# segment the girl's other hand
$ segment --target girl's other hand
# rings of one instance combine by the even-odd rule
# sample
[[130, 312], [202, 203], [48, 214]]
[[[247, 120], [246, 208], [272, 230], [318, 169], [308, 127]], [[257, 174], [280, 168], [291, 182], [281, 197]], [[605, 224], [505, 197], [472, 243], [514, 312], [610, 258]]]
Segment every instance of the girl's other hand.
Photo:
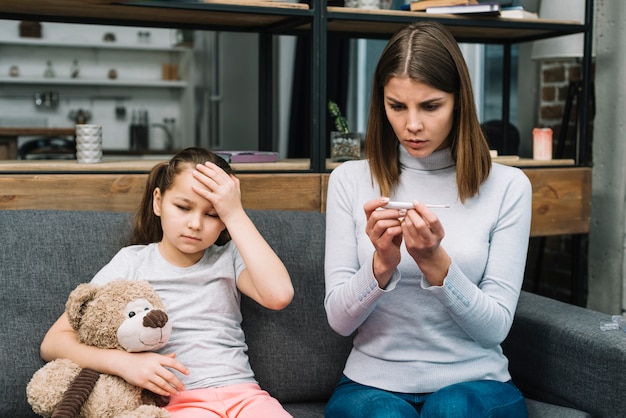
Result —
[[119, 364], [119, 376], [131, 384], [151, 391], [159, 395], [168, 396], [175, 395], [186, 389], [180, 379], [169, 369], [176, 370], [185, 375], [189, 374], [188, 370], [183, 364], [176, 360], [174, 353], [163, 355], [151, 352], [141, 352], [123, 356]]

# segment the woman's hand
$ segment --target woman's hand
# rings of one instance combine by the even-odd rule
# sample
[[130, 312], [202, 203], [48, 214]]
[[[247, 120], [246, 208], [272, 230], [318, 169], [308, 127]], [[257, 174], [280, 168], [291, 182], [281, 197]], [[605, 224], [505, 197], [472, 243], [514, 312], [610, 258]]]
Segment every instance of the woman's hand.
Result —
[[119, 362], [117, 366], [119, 375], [130, 384], [149, 390], [159, 395], [166, 396], [176, 395], [181, 391], [186, 390], [183, 384], [178, 378], [170, 369], [176, 370], [185, 375], [189, 373], [187, 368], [183, 364], [176, 360], [174, 353], [163, 355], [151, 352], [129, 353], [124, 352], [125, 356], [120, 356]]
[[451, 261], [448, 255], [441, 245], [445, 232], [442, 225], [436, 214], [425, 205], [414, 201], [414, 208], [407, 211], [401, 226], [406, 248], [408, 252], [418, 265], [422, 271], [428, 282], [432, 285], [442, 285], [443, 281], [447, 274]]
[[373, 264], [373, 272], [381, 288], [385, 288], [389, 282], [395, 269], [400, 261], [400, 248], [403, 239], [402, 234], [401, 220], [406, 213], [404, 210], [390, 209], [380, 209], [389, 202], [389, 198], [383, 197], [366, 202], [363, 207], [367, 221], [366, 226], [366, 232], [375, 249]]
[[223, 169], [211, 162], [207, 162], [204, 164], [198, 164], [193, 172], [193, 177], [203, 186], [193, 186], [193, 190], [211, 203], [222, 221], [227, 224], [229, 217], [234, 214], [243, 212], [241, 200], [240, 184], [239, 179], [232, 175], [227, 174]]

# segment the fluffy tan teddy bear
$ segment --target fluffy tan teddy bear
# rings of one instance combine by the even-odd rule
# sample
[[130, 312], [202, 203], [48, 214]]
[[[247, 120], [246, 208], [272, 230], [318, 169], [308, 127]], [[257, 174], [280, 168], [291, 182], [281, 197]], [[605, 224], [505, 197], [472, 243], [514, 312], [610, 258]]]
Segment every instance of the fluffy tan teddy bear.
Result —
[[[161, 348], [169, 339], [171, 327], [162, 302], [150, 284], [145, 281], [132, 281], [119, 279], [103, 286], [80, 284], [70, 295], [66, 304], [66, 313], [81, 342], [102, 348], [121, 349], [132, 352], [149, 351]], [[27, 398], [35, 413], [45, 417], [120, 418], [171, 417], [167, 411], [159, 407], [167, 404], [167, 399], [135, 386], [116, 376], [98, 373], [89, 369], [84, 369], [65, 358], [50, 362], [36, 372], [27, 386]]]

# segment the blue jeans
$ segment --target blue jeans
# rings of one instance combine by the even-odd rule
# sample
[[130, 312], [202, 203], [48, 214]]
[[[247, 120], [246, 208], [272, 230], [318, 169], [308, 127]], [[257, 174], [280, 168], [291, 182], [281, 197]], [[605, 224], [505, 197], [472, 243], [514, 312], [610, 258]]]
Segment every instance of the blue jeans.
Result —
[[513, 383], [486, 380], [467, 382], [447, 386], [433, 393], [415, 394], [392, 392], [359, 384], [343, 376], [327, 404], [325, 412], [325, 418], [436, 418], [473, 418], [488, 417], [527, 418], [525, 399]]

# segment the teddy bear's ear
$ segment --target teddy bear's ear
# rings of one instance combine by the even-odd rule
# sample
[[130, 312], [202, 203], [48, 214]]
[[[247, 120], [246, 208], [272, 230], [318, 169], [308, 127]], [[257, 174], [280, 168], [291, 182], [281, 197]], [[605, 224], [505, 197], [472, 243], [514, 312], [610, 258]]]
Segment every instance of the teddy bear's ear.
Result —
[[98, 286], [90, 283], [82, 283], [77, 286], [70, 294], [66, 304], [66, 311], [70, 324], [75, 330], [79, 329], [81, 320], [86, 306], [91, 300], [93, 300], [98, 290]]

